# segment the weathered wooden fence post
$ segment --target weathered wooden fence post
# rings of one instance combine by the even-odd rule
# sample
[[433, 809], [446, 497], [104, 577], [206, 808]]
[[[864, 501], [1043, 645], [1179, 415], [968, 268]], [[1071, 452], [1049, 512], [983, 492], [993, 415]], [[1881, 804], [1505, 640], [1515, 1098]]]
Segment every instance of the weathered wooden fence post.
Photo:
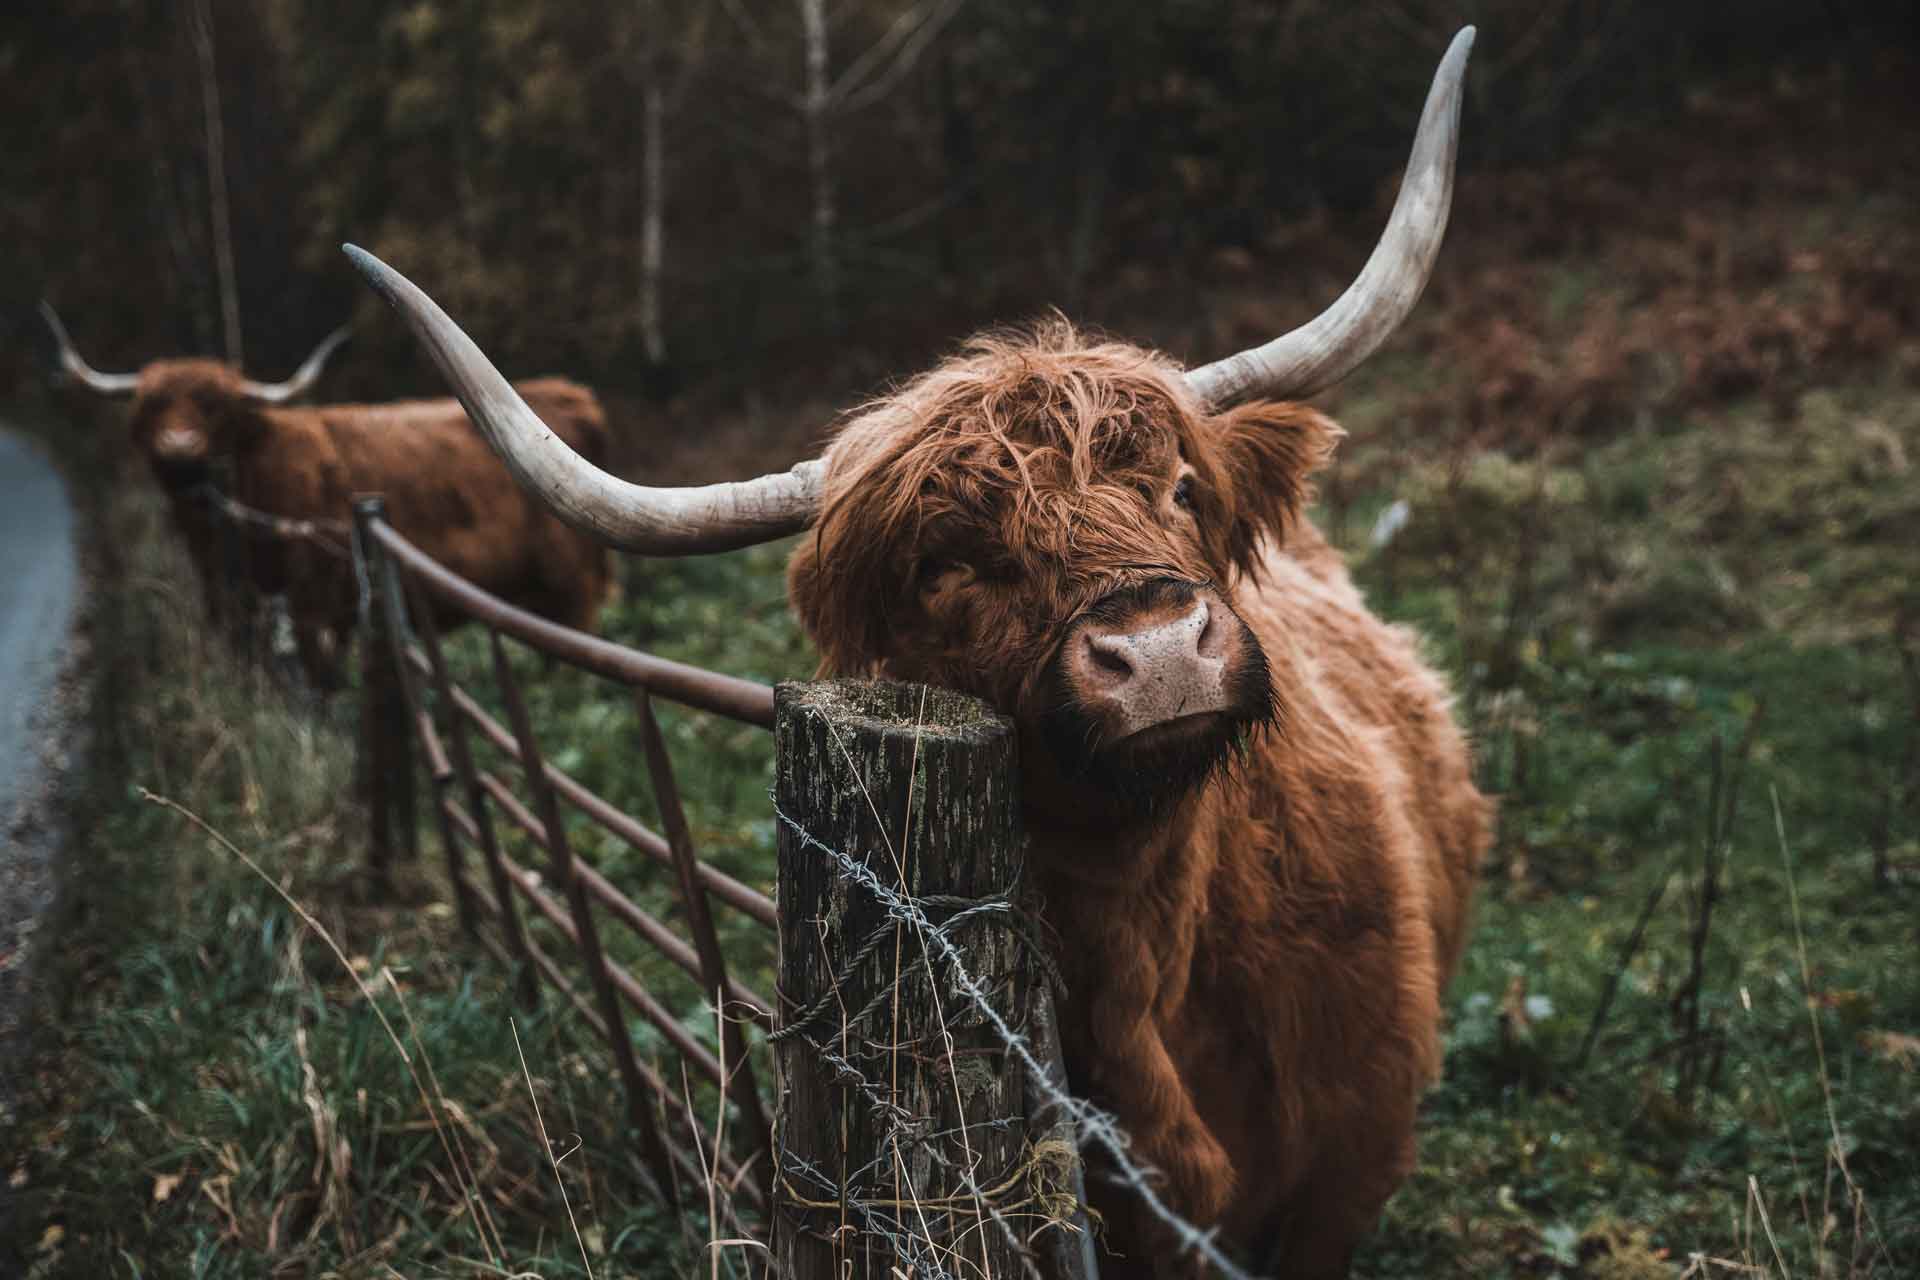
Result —
[[[466, 875], [461, 848], [448, 802], [457, 771], [440, 740], [422, 686], [422, 677], [409, 657], [414, 637], [406, 627], [390, 621], [418, 616], [423, 632], [431, 632], [431, 605], [411, 595], [402, 580], [400, 564], [392, 554], [380, 554], [369, 563], [375, 575], [369, 589], [379, 596], [380, 608], [391, 623], [386, 629], [393, 677], [396, 681], [406, 728], [401, 751], [409, 762], [404, 770], [410, 783], [405, 819], [411, 824], [411, 761], [416, 749], [424, 765], [432, 793], [431, 807], [442, 843], [449, 879], [454, 890], [461, 924], [468, 933], [477, 935], [478, 923], [473, 887]], [[365, 531], [376, 543], [380, 542], [371, 518]], [[417, 858], [417, 833], [407, 842]]]
[[369, 813], [369, 870], [377, 887], [390, 889], [396, 817], [408, 858], [418, 857], [417, 834], [413, 802], [412, 764], [405, 704], [398, 682], [403, 674], [394, 667], [395, 637], [404, 634], [404, 619], [392, 615], [388, 593], [380, 588], [386, 577], [380, 545], [368, 529], [372, 521], [385, 519], [384, 499], [376, 495], [353, 499], [355, 575], [362, 594], [360, 657], [362, 683], [361, 730], [361, 778]]
[[1024, 1243], [1044, 1222], [1071, 1214], [1071, 1145], [1057, 1140], [1037, 1151], [1026, 1130], [1028, 1076], [973, 997], [982, 993], [1008, 1026], [1024, 1034], [1047, 991], [1046, 968], [1017, 904], [1020, 860], [1014, 736], [1010, 723], [973, 698], [924, 686], [861, 682], [782, 684], [776, 691], [776, 782], [781, 1009], [776, 1033], [777, 1157], [772, 1231], [777, 1264], [786, 1280], [822, 1280], [843, 1276], [1020, 1276], [1033, 1261]]

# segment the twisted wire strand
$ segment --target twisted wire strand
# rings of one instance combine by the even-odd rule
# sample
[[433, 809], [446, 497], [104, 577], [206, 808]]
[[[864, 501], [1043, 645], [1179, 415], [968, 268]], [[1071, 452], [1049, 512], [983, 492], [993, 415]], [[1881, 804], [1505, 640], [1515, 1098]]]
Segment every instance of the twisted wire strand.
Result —
[[[890, 1141], [867, 1163], [847, 1172], [840, 1183], [798, 1157], [792, 1156], [781, 1142], [777, 1173], [793, 1207], [819, 1210], [846, 1209], [857, 1213], [866, 1231], [931, 1280], [957, 1280], [932, 1249], [929, 1216], [944, 1222], [960, 1213], [983, 1214], [1015, 1251], [1027, 1280], [1043, 1280], [1008, 1217], [1037, 1205], [1042, 1212], [1025, 1214], [1053, 1221], [1058, 1216], [1044, 1211], [1059, 1198], [1030, 1187], [1029, 1194], [1014, 1203], [1000, 1203], [1009, 1192], [1033, 1181], [1034, 1170], [1043, 1167], [1036, 1151], [1030, 1147], [1025, 1160], [991, 1189], [982, 1187], [972, 1170], [945, 1157], [934, 1143], [970, 1129], [1010, 1129], [1016, 1122], [1003, 1118], [954, 1129], [928, 1131], [931, 1117], [917, 1116], [897, 1104], [854, 1063], [802, 1026], [791, 1029], [834, 1071], [836, 1081], [855, 1089], [888, 1124]], [[846, 1187], [869, 1177], [884, 1178], [890, 1153], [896, 1155], [904, 1146], [921, 1150], [957, 1177], [965, 1194], [935, 1198], [885, 1199], [846, 1195]], [[790, 1179], [797, 1175], [818, 1188], [822, 1198], [803, 1196]], [[876, 999], [863, 1008], [861, 1018], [881, 1007]], [[919, 1220], [918, 1229], [903, 1217], [909, 1208]]]
[[349, 548], [338, 539], [351, 538], [350, 522], [324, 519], [297, 519], [261, 511], [243, 504], [221, 492], [210, 483], [202, 483], [190, 495], [233, 522], [254, 527], [282, 539], [306, 541], [333, 555], [344, 559], [350, 556]]
[[[957, 930], [960, 926], [992, 916], [1004, 916], [1029, 954], [1043, 966], [1056, 992], [1064, 987], [1052, 958], [1040, 946], [1011, 900], [1003, 894], [977, 900], [950, 895], [928, 895], [917, 902], [956, 909], [956, 914], [932, 928], [945, 935]], [[838, 991], [850, 985], [860, 966], [889, 939], [885, 930], [874, 930], [831, 978], [828, 990], [783, 1027], [767, 1036], [771, 1044], [793, 1037], [808, 1035], [815, 1024], [839, 1002]], [[895, 992], [908, 973], [902, 970], [880, 986], [859, 1011], [846, 1020], [851, 1024], [860, 1024]]]
[[[1176, 1237], [1182, 1253], [1197, 1254], [1228, 1280], [1259, 1280], [1220, 1251], [1216, 1230], [1202, 1230], [1167, 1205], [1152, 1185], [1157, 1171], [1132, 1159], [1129, 1140], [1112, 1115], [1087, 1100], [1074, 1097], [1057, 1086], [1026, 1038], [994, 1007], [982, 985], [966, 967], [961, 954], [945, 928], [932, 922], [915, 899], [885, 884], [872, 869], [847, 854], [822, 842], [780, 807], [777, 797], [770, 797], [775, 817], [805, 845], [827, 856], [838, 867], [841, 877], [864, 888], [884, 909], [890, 919], [916, 929], [939, 954], [956, 988], [983, 1016], [1010, 1053], [1018, 1059], [1031, 1084], [1048, 1106], [1071, 1118], [1081, 1143], [1095, 1143], [1107, 1153], [1119, 1178]], [[986, 1206], [1001, 1230], [1011, 1236], [1011, 1227], [993, 1205]], [[978, 1194], [978, 1185], [965, 1170], [959, 1171], [970, 1192]], [[927, 1274], [945, 1277], [945, 1271], [931, 1266]], [[870, 951], [871, 936], [861, 951]], [[810, 1035], [807, 1043], [819, 1047]]]

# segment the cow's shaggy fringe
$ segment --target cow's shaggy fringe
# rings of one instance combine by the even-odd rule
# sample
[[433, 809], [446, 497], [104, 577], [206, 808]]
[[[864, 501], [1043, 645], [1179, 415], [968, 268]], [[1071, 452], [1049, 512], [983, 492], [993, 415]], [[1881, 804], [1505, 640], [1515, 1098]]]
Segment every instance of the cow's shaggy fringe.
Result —
[[[867, 664], [905, 619], [906, 598], [876, 599], [984, 548], [972, 531], [984, 514], [1003, 504], [1006, 527], [986, 544], [1005, 564], [952, 564], [968, 574], [1006, 575], [1055, 584], [1043, 618], [1026, 615], [1025, 602], [999, 601], [977, 630], [1015, 648], [1000, 655], [1008, 683], [991, 702], [1013, 706], [1030, 688], [1057, 629], [1116, 584], [1160, 577], [1206, 582], [1222, 564], [1258, 581], [1264, 533], [1290, 527], [1311, 497], [1310, 475], [1326, 462], [1342, 432], [1305, 406], [1251, 405], [1207, 418], [1170, 359], [1141, 347], [1089, 337], [1058, 314], [1027, 329], [999, 330], [973, 337], [957, 355], [882, 398], [850, 411], [827, 452], [828, 476], [821, 514], [792, 569], [793, 598], [820, 650], [823, 668], [842, 674]], [[1202, 557], [1148, 516], [1140, 495], [1165, 488], [1170, 445], [1195, 469], [1194, 511], [1202, 536]], [[928, 683], [963, 688], [964, 637], [917, 637]], [[1202, 437], [1203, 430], [1234, 436], [1242, 449], [1230, 454]]]
[[[1059, 1088], [1027, 1039], [1008, 1023], [968, 968], [959, 949], [909, 895], [889, 887], [869, 868], [845, 852], [825, 844], [784, 811], [770, 795], [775, 817], [804, 843], [831, 858], [844, 879], [868, 891], [894, 921], [912, 928], [947, 966], [954, 986], [992, 1027], [1049, 1107], [1072, 1119], [1082, 1145], [1096, 1144], [1110, 1156], [1114, 1171], [1178, 1240], [1183, 1253], [1199, 1256], [1229, 1280], [1256, 1280], [1220, 1250], [1213, 1231], [1204, 1231], [1172, 1210], [1155, 1190], [1160, 1174], [1132, 1159], [1129, 1140], [1110, 1114], [1084, 1099], [1074, 1097]], [[981, 1202], [1003, 1232], [1011, 1229], [984, 1196]], [[947, 1274], [929, 1259], [924, 1259], [932, 1276]], [[970, 1185], [974, 1180], [962, 1169], [963, 1179]], [[979, 1195], [977, 1185], [968, 1188]]]

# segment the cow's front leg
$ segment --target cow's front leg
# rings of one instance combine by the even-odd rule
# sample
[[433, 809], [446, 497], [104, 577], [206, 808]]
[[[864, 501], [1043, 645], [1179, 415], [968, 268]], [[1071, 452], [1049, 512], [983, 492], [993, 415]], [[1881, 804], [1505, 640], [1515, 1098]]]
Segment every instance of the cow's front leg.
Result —
[[1093, 1047], [1091, 1064], [1094, 1092], [1107, 1101], [1132, 1140], [1132, 1152], [1165, 1175], [1164, 1197], [1177, 1212], [1203, 1228], [1217, 1220], [1229, 1206], [1235, 1187], [1235, 1171], [1225, 1150], [1206, 1125], [1178, 1071], [1153, 1014], [1158, 983], [1151, 958], [1143, 944], [1135, 954], [1110, 957], [1112, 964], [1088, 1011]]
[[335, 692], [342, 686], [340, 637], [331, 625], [331, 620], [324, 616], [290, 610], [290, 621], [293, 631], [297, 653], [309, 685], [315, 692], [323, 695]]
[[327, 578], [317, 582], [296, 578], [287, 595], [288, 614], [301, 664], [310, 685], [316, 692], [325, 695], [337, 691], [343, 684], [344, 647], [349, 638], [354, 616], [352, 598], [340, 599], [341, 594]]
[[1274, 1238], [1255, 1247], [1253, 1259], [1263, 1274], [1283, 1275], [1304, 1280], [1346, 1280], [1357, 1248], [1374, 1229], [1389, 1197], [1414, 1168], [1416, 1149], [1413, 1127], [1418, 1102], [1410, 1093], [1401, 1099], [1383, 1098], [1370, 1108], [1366, 1122], [1345, 1125], [1342, 1140], [1308, 1170], [1299, 1191], [1289, 1200]]

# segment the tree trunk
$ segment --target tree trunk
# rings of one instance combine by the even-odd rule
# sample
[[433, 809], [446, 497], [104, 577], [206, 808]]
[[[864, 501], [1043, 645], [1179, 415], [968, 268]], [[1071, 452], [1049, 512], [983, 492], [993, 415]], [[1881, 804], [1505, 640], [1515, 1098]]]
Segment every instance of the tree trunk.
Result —
[[666, 90], [658, 59], [651, 59], [643, 91], [643, 148], [641, 264], [639, 316], [644, 354], [649, 364], [657, 370], [666, 363], [667, 354], [666, 339], [661, 316], [661, 279], [664, 266], [664, 220], [666, 201], [664, 166]]
[[166, 67], [174, 59], [160, 60], [152, 49], [138, 45], [133, 30], [123, 31], [124, 74], [138, 103], [137, 120], [140, 149], [147, 160], [153, 186], [155, 217], [168, 250], [165, 260], [169, 273], [171, 298], [180, 312], [187, 316], [193, 344], [189, 349], [203, 351], [212, 348], [213, 330], [203, 285], [203, 275], [190, 240], [176, 184], [175, 166], [165, 139], [169, 133], [153, 83], [156, 66]]
[[812, 199], [810, 251], [815, 287], [829, 332], [839, 332], [838, 265], [835, 246], [837, 208], [832, 166], [830, 118], [833, 104], [829, 76], [829, 50], [825, 0], [799, 0], [805, 41], [805, 88], [802, 107], [806, 128], [810, 187]]
[[237, 368], [244, 364], [244, 354], [230, 219], [229, 196], [225, 171], [225, 147], [212, 19], [207, 0], [196, 0], [192, 12], [191, 28], [200, 78], [205, 125], [210, 221], [222, 317], [225, 359]]

